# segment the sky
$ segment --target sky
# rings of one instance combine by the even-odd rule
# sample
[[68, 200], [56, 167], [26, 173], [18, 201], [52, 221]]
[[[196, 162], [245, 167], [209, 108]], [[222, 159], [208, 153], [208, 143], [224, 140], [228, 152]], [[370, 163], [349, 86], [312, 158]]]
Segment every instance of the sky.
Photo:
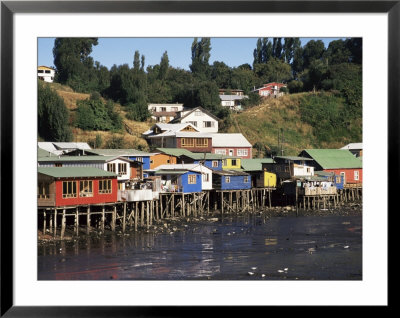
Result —
[[[195, 38], [98, 38], [98, 45], [94, 46], [90, 56], [96, 61], [110, 69], [114, 64], [118, 66], [123, 64], [127, 64], [132, 68], [134, 53], [137, 49], [145, 58], [145, 68], [150, 65], [154, 65], [159, 64], [163, 53], [167, 51], [170, 66], [183, 69], [188, 70], [191, 63], [191, 44]], [[211, 38], [211, 56], [209, 62], [211, 65], [215, 61], [223, 62], [230, 67], [235, 67], [247, 63], [252, 65], [253, 61], [253, 52], [256, 47], [257, 38]], [[38, 38], [38, 65], [54, 67], [52, 50], [54, 45], [54, 38]], [[303, 46], [311, 39], [324, 41], [325, 47], [328, 47], [330, 41], [339, 39], [337, 38], [300, 38]]]

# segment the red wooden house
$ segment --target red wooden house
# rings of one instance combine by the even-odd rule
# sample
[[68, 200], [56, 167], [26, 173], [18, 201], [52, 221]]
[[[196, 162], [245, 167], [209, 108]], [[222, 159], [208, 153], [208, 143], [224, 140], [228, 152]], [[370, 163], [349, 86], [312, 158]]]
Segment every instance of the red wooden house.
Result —
[[118, 189], [117, 175], [114, 173], [91, 167], [38, 167], [38, 207], [55, 207], [94, 204], [98, 204], [116, 202]]
[[305, 149], [299, 155], [313, 159], [313, 165], [315, 168], [315, 170], [329, 172], [333, 172], [337, 175], [343, 176], [345, 186], [354, 185], [362, 185], [363, 176], [362, 161], [354, 156], [349, 150], [335, 149]]
[[263, 85], [263, 87], [254, 90], [252, 91], [257, 93], [262, 97], [277, 97], [282, 95], [284, 94], [280, 91], [282, 87], [287, 87], [287, 85], [283, 83], [273, 82], [272, 83], [268, 83]]

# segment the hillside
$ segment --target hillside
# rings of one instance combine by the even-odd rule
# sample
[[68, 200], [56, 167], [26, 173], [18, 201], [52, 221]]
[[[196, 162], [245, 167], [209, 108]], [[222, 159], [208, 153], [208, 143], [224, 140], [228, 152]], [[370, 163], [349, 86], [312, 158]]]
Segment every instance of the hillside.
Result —
[[[339, 148], [349, 143], [362, 141], [362, 113], [349, 113], [349, 107], [340, 95], [328, 92], [318, 92], [316, 93], [302, 93], [286, 95], [277, 99], [270, 99], [263, 101], [260, 105], [249, 108], [239, 113], [232, 114], [229, 119], [225, 121], [220, 132], [242, 133], [254, 147], [253, 157], [263, 157], [272, 154], [281, 154], [283, 149], [283, 155], [297, 155], [302, 149], [313, 148]], [[148, 151], [149, 149], [146, 141], [141, 137], [142, 133], [150, 128], [153, 123], [149, 120], [145, 122], [138, 122], [126, 119], [126, 112], [120, 104], [115, 104], [114, 109], [121, 116], [124, 128], [119, 131], [85, 131], [74, 126], [78, 101], [90, 98], [89, 94], [75, 92], [68, 86], [53, 83], [49, 84], [63, 100], [69, 112], [69, 122], [73, 135], [73, 141], [80, 142], [87, 142], [93, 146], [96, 138], [101, 139], [101, 148], [133, 148]]]
[[146, 122], [137, 122], [126, 118], [126, 113], [120, 104], [115, 104], [115, 110], [121, 115], [123, 122], [123, 130], [115, 132], [111, 131], [85, 131], [75, 127], [74, 123], [75, 121], [77, 106], [78, 101], [90, 98], [90, 94], [80, 93], [74, 92], [70, 87], [56, 83], [46, 83], [46, 85], [50, 85], [51, 88], [55, 90], [60, 97], [62, 97], [66, 106], [69, 111], [70, 125], [73, 135], [73, 141], [78, 142], [84, 142], [93, 143], [97, 136], [101, 136], [102, 144], [101, 148], [107, 146], [107, 142], [113, 139], [120, 141], [120, 148], [131, 148], [140, 149], [145, 151], [149, 149], [147, 143], [141, 136], [142, 133], [150, 128], [152, 124], [150, 121]]
[[[240, 113], [232, 115], [231, 123], [225, 132], [241, 132], [253, 146], [257, 143], [259, 148], [264, 150], [262, 156], [272, 151], [281, 154], [281, 145], [278, 146], [278, 136], [284, 139], [283, 145], [284, 155], [297, 155], [302, 149], [311, 148], [339, 148], [351, 142], [362, 142], [362, 117], [356, 115], [345, 117], [347, 106], [342, 98], [336, 96], [332, 93], [298, 93], [284, 96], [278, 99], [268, 99], [260, 105], [248, 109]], [[257, 156], [257, 147], [255, 147], [254, 156]]]

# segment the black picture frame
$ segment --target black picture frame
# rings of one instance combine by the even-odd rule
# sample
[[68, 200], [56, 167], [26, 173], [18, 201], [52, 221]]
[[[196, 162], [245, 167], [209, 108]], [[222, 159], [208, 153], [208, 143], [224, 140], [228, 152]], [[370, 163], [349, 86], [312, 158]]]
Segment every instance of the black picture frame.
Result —
[[[399, 161], [399, 135], [400, 77], [400, 66], [399, 62], [400, 52], [400, 1], [361, 1], [198, 1], [1, 1], [1, 137], [1, 182], [0, 186], [1, 222], [1, 317], [103, 317], [166, 316], [170, 317], [185, 316], [190, 316], [195, 313], [202, 314], [205, 308], [202, 309], [184, 306], [158, 307], [109, 307], [77, 307], [71, 306], [61, 307], [57, 306], [33, 307], [13, 306], [13, 222], [12, 218], [13, 206], [13, 154], [13, 14], [18, 13], [125, 13], [129, 12], [144, 13], [192, 13], [254, 12], [275, 13], [388, 13], [388, 147], [389, 151], [388, 156], [388, 203], [390, 207], [397, 188], [394, 183], [399, 177], [398, 165]], [[213, 309], [209, 312], [224, 314]]]

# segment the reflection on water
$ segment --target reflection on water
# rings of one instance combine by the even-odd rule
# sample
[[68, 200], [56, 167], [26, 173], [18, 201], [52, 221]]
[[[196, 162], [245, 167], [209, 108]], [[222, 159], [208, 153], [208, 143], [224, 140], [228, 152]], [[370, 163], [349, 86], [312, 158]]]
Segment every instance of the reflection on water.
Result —
[[109, 235], [71, 242], [64, 241], [38, 247], [38, 280], [107, 280], [111, 279], [132, 280], [177, 280], [208, 279], [227, 280], [268, 279], [362, 279], [362, 236], [361, 217], [338, 216], [318, 217], [279, 217], [269, 218], [247, 214], [242, 216], [226, 218], [217, 222], [198, 221], [160, 233], [131, 233], [123, 235]]

